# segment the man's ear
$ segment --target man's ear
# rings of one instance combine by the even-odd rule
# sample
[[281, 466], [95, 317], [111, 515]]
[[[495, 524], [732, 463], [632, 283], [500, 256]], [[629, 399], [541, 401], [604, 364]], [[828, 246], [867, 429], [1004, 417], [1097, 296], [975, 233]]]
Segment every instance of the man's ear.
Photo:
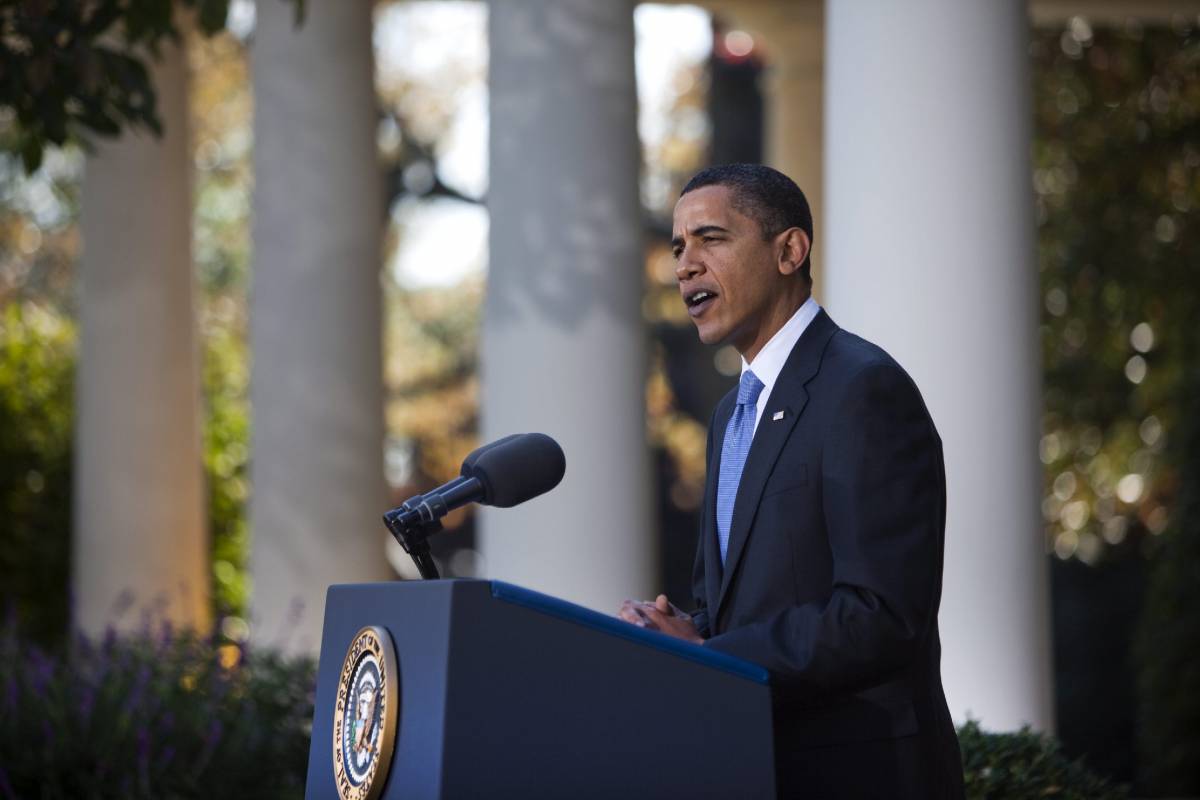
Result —
[[779, 247], [778, 268], [783, 275], [791, 275], [800, 269], [809, 253], [811, 245], [811, 241], [808, 235], [801, 229], [797, 227], [792, 227], [778, 235]]

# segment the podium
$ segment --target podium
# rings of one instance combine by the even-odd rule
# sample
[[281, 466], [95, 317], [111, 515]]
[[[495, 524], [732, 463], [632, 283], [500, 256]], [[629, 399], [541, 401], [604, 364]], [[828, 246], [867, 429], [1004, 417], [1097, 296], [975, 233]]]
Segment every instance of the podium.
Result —
[[759, 666], [636, 626], [558, 599], [498, 581], [440, 580], [331, 586], [327, 595], [306, 788], [308, 800], [423, 798], [774, 798], [774, 772], [770, 694], [766, 671]]

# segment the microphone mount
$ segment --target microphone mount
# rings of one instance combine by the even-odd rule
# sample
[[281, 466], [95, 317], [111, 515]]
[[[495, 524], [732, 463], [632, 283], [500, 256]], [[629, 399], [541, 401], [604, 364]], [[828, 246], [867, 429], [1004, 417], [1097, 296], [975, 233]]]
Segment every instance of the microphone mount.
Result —
[[481, 496], [483, 489], [478, 479], [463, 475], [428, 493], [411, 498], [400, 506], [383, 514], [385, 524], [403, 548], [413, 558], [423, 579], [436, 579], [441, 576], [430, 554], [429, 537], [443, 530], [441, 519], [452, 509]]
[[[428, 538], [444, 529], [440, 519], [446, 512], [444, 500], [441, 514], [427, 518], [421, 507], [431, 510], [441, 498], [435, 495], [431, 502], [427, 494], [408, 501], [401, 506], [384, 514], [383, 519], [389, 530], [404, 550], [414, 560], [422, 579], [437, 579], [441, 576], [432, 557]], [[408, 512], [418, 512], [419, 517]]]
[[383, 515], [384, 524], [415, 563], [422, 578], [435, 580], [441, 576], [430, 552], [429, 537], [443, 530], [441, 520], [450, 510], [473, 502], [500, 507], [511, 507], [544, 493], [555, 487], [564, 476], [565, 462], [561, 448], [554, 440], [542, 433], [510, 435], [473, 451], [463, 462], [460, 476], [429, 492], [414, 497]]

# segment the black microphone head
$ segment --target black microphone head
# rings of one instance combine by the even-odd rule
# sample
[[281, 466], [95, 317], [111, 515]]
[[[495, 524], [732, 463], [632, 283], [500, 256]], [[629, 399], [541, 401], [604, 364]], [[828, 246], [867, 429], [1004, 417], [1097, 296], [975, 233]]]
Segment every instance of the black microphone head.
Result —
[[485, 452], [493, 448], [509, 442], [524, 435], [525, 434], [512, 434], [494, 441], [480, 446], [466, 456], [462, 463], [460, 471], [460, 475], [470, 477], [469, 471], [473, 469], [474, 465], [480, 456]]
[[542, 433], [514, 434], [473, 452], [463, 463], [461, 475], [478, 479], [484, 488], [483, 504], [501, 507], [512, 507], [553, 489], [561, 480], [565, 472], [565, 457], [561, 448], [554, 439]]

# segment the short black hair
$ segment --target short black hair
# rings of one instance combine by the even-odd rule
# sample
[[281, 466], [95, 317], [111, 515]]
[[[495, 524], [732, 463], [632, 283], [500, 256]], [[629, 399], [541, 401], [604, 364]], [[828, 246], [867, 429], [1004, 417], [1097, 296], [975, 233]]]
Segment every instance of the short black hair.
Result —
[[[681, 191], [680, 197], [705, 186], [725, 186], [731, 191], [735, 208], [758, 223], [765, 238], [770, 238], [792, 227], [801, 228], [807, 235], [811, 244], [813, 237], [813, 224], [811, 212], [807, 199], [795, 182], [781, 172], [761, 164], [735, 163], [708, 167], [693, 176]], [[799, 272], [806, 281], [811, 284], [810, 259], [807, 254]]]

